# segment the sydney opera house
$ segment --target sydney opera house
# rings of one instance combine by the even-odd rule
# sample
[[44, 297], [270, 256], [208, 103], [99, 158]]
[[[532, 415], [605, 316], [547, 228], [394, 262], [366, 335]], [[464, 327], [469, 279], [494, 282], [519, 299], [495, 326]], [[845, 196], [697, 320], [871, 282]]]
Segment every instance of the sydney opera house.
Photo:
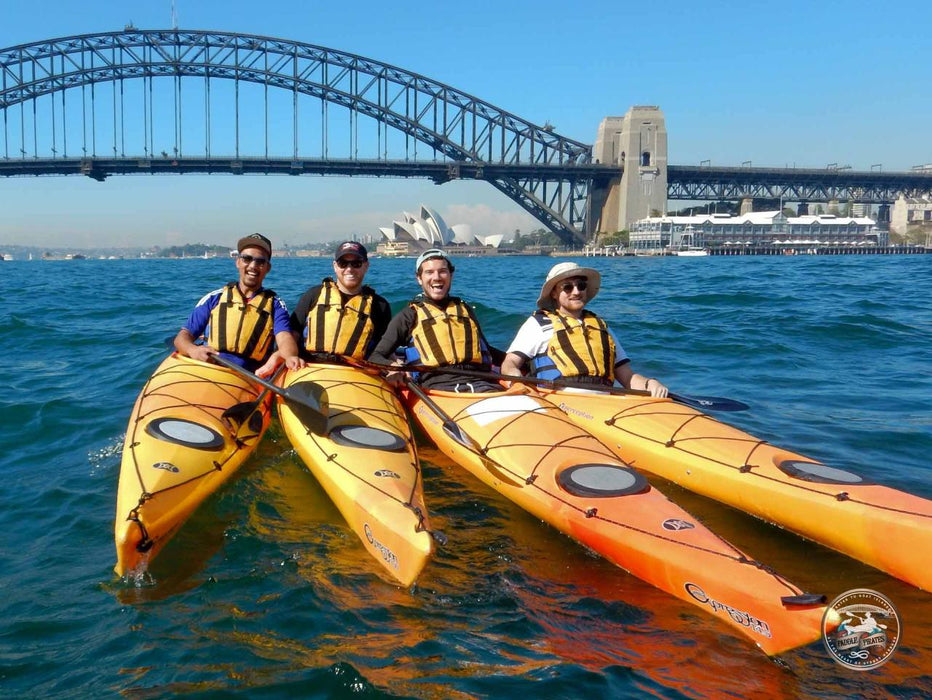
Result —
[[440, 247], [447, 249], [451, 252], [476, 253], [484, 251], [493, 252], [501, 245], [504, 233], [482, 237], [474, 235], [469, 224], [459, 224], [449, 227], [435, 210], [421, 204], [419, 216], [403, 211], [401, 220], [394, 220], [391, 227], [379, 227], [382, 239], [377, 248], [378, 253], [385, 256], [400, 255], [414, 255], [429, 248]]

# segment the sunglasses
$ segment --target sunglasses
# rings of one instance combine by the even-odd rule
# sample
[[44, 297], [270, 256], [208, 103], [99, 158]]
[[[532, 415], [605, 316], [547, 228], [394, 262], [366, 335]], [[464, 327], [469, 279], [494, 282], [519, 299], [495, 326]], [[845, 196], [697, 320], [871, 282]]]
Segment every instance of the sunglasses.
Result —
[[585, 279], [580, 280], [568, 281], [562, 283], [560, 286], [561, 291], [565, 293], [570, 293], [574, 287], [579, 291], [586, 291], [589, 282]]
[[361, 268], [365, 261], [358, 259], [348, 260], [340, 259], [336, 261], [336, 265], [341, 269], [345, 269], [348, 267], [355, 269]]
[[265, 257], [254, 256], [247, 254], [241, 254], [237, 257], [247, 265], [247, 266], [251, 263], [256, 263], [259, 267], [264, 266], [269, 263], [269, 259]]

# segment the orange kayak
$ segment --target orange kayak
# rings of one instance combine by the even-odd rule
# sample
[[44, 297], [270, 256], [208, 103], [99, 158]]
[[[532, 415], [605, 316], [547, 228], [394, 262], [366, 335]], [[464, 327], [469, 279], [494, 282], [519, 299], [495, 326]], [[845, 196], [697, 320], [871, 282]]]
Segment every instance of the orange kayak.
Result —
[[926, 591], [932, 591], [932, 570], [927, 555], [932, 549], [932, 501], [874, 483], [858, 475], [775, 446], [684, 405], [665, 399], [563, 390], [542, 392], [571, 418], [613, 450], [615, 455], [645, 472], [651, 473], [792, 531], [884, 571]]
[[121, 575], [143, 567], [155, 556], [198, 506], [232, 476], [258, 445], [270, 422], [271, 394], [260, 396], [260, 390], [232, 371], [215, 364], [201, 362], [173, 353], [161, 363], [144, 386], [133, 408], [124, 443], [117, 498], [115, 536], [117, 554], [116, 573]]
[[803, 594], [797, 587], [727, 543], [647, 483], [646, 479], [572, 421], [556, 406], [519, 386], [498, 394], [464, 394], [425, 390], [425, 395], [460, 428], [462, 441], [446, 430], [436, 411], [409, 389], [403, 393], [411, 413], [439, 449], [479, 479], [537, 517], [641, 579], [704, 610], [748, 637], [767, 654], [777, 654], [819, 639], [824, 606], [822, 597]]
[[293, 406], [280, 398], [278, 406], [281, 424], [292, 445], [370, 553], [392, 577], [406, 587], [413, 583], [431, 556], [433, 545], [423, 493], [422, 476], [409, 424], [396, 394], [382, 378], [353, 367], [331, 364], [316, 363], [299, 370], [286, 372], [281, 381], [282, 387], [292, 391], [311, 390], [324, 392], [327, 418], [325, 428], [317, 427], [303, 416], [300, 405]]

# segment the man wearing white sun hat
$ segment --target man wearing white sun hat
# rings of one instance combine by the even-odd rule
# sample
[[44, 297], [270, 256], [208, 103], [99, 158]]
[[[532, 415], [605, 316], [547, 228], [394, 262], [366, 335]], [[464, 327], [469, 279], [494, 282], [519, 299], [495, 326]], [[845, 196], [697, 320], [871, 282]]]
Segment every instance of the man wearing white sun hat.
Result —
[[520, 376], [526, 368], [530, 375], [544, 379], [563, 379], [583, 385], [610, 386], [616, 380], [627, 389], [647, 390], [655, 397], [666, 397], [669, 389], [659, 381], [635, 373], [623, 348], [604, 320], [584, 308], [599, 292], [601, 277], [597, 270], [580, 266], [572, 261], [556, 265], [550, 270], [540, 292], [535, 313], [523, 324], [509, 348], [501, 367], [504, 375]]

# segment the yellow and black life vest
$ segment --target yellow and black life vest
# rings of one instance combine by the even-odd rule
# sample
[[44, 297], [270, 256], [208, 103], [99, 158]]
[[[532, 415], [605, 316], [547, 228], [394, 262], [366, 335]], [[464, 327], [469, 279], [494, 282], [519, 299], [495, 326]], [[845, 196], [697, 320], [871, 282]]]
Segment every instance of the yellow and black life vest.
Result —
[[590, 377], [610, 384], [613, 380], [616, 349], [606, 323], [596, 315], [584, 309], [582, 319], [577, 320], [555, 312], [540, 310], [534, 315], [542, 325], [549, 323], [554, 327], [545, 357], [532, 358], [531, 367], [533, 373], [544, 378], [557, 378], [553, 374], [566, 378]]
[[222, 288], [219, 303], [211, 312], [208, 343], [222, 352], [234, 354], [247, 359], [263, 362], [268, 354], [273, 336], [273, 306], [276, 295], [274, 291], [263, 289], [247, 301], [235, 281]]
[[309, 310], [306, 322], [305, 348], [308, 352], [337, 354], [363, 360], [375, 327], [372, 318], [374, 299], [373, 289], [365, 286], [359, 294], [354, 295], [344, 304], [340, 290], [332, 278], [325, 278], [316, 302]]
[[417, 321], [411, 333], [411, 341], [420, 363], [427, 366], [439, 366], [469, 364], [481, 364], [485, 362], [479, 326], [471, 314], [465, 302], [455, 297], [450, 297], [447, 306], [443, 309], [423, 301], [412, 302], [411, 306], [416, 312]]

